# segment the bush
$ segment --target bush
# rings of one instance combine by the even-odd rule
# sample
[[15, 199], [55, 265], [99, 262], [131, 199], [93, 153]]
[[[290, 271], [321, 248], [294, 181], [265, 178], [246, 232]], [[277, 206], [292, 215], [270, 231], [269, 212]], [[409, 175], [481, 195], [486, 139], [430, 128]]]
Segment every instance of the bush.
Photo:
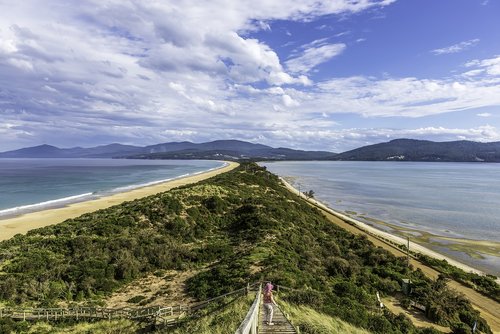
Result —
[[135, 304], [139, 303], [145, 299], [146, 299], [146, 297], [141, 295], [137, 295], [127, 300], [127, 303], [131, 303]]
[[461, 322], [460, 323], [456, 323], [451, 326], [452, 332], [452, 333], [457, 334], [471, 334], [472, 332], [471, 328], [467, 325]]

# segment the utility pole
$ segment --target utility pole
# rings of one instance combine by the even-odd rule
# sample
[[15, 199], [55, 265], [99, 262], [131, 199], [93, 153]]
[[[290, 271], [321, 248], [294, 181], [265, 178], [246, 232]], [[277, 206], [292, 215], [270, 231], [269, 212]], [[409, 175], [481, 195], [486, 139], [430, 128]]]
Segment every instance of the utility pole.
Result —
[[407, 237], [407, 267], [409, 267], [410, 263], [410, 239], [408, 235]]

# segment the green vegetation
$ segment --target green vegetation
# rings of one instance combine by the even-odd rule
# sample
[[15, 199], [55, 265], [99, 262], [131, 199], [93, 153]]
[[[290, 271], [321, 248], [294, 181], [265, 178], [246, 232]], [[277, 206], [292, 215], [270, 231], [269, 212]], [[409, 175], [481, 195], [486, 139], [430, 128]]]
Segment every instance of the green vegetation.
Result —
[[321, 212], [284, 188], [277, 177], [254, 164], [242, 164], [239, 168], [203, 182], [95, 212], [60, 224], [32, 231], [25, 236], [19, 235], [0, 244], [0, 301], [9, 305], [48, 306], [80, 302], [99, 303], [116, 289], [147, 274], [170, 269], [183, 270], [204, 268], [187, 281], [187, 293], [200, 300], [216, 296], [243, 287], [249, 282], [266, 279], [299, 290], [287, 296], [286, 301], [297, 307], [307, 307], [330, 317], [337, 317], [355, 326], [377, 333], [432, 333], [427, 329], [416, 329], [406, 317], [386, 312], [379, 314], [375, 294], [392, 295], [399, 291], [402, 278], [411, 278], [414, 285], [411, 299], [427, 307], [428, 316], [441, 325], [469, 327], [477, 320], [479, 329], [486, 334], [492, 332], [466, 299], [448, 290], [442, 280], [433, 281], [425, 277], [422, 272], [408, 269], [405, 258], [397, 258], [383, 249], [374, 247], [365, 237], [353, 235], [328, 221]]
[[305, 306], [295, 306], [285, 302], [281, 302], [283, 309], [290, 317], [293, 321], [294, 325], [299, 326], [302, 333], [327, 334], [341, 334], [345, 333], [356, 334], [369, 334], [369, 331], [357, 328], [339, 319], [320, 313], [309, 307]]
[[241, 297], [234, 300], [224, 300], [220, 303], [213, 304], [209, 308], [205, 309], [193, 319], [188, 319], [176, 328], [158, 332], [161, 332], [178, 334], [187, 333], [207, 334], [218, 333], [234, 333], [245, 317], [255, 297], [254, 293], [249, 295], [250, 296]]
[[434, 268], [446, 276], [451, 278], [497, 301], [500, 302], [500, 287], [496, 282], [496, 277], [489, 275], [483, 276], [473, 273], [468, 273], [461, 269], [451, 265], [446, 260], [440, 260], [421, 254], [415, 254], [421, 262]]
[[17, 323], [11, 320], [3, 319], [0, 325], [0, 333], [12, 334], [16, 333], [37, 334], [89, 334], [93, 333], [108, 334], [136, 334], [140, 327], [134, 322], [129, 320], [121, 320], [101, 321], [93, 323], [66, 323], [51, 324], [44, 322], [40, 322], [35, 324], [31, 324], [24, 322]]

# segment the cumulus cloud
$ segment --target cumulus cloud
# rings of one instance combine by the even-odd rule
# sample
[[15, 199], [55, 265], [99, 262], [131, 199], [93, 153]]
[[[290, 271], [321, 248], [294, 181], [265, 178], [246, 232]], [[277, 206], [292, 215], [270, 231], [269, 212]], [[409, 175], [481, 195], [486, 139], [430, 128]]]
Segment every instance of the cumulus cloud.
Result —
[[287, 107], [295, 107], [300, 105], [300, 103], [288, 95], [284, 94], [283, 96], [282, 94], [283, 104]]
[[479, 39], [472, 39], [470, 40], [464, 41], [447, 47], [435, 49], [430, 52], [434, 54], [437, 55], [449, 54], [461, 52], [477, 45], [480, 41]]
[[289, 57], [280, 58], [277, 51], [251, 33], [273, 29], [273, 20], [311, 21], [323, 15], [358, 13], [368, 9], [390, 5], [394, 0], [331, 0], [236, 1], [222, 0], [203, 2], [191, 0], [167, 1], [145, 1], [83, 0], [78, 6], [50, 1], [0, 1], [0, 75], [1, 151], [45, 142], [64, 146], [105, 144], [111, 142], [150, 144], [173, 140], [202, 140], [238, 138], [285, 146], [296, 145], [317, 145], [320, 141], [351, 143], [361, 144], [376, 136], [362, 137], [362, 131], [338, 131], [337, 113], [359, 114], [366, 117], [391, 116], [417, 117], [500, 104], [500, 56], [472, 61], [466, 65], [467, 72], [453, 78], [433, 79], [406, 77], [396, 78], [356, 77], [334, 78], [314, 83], [310, 77], [316, 67], [335, 58], [346, 49], [346, 45], [319, 39], [300, 47]]

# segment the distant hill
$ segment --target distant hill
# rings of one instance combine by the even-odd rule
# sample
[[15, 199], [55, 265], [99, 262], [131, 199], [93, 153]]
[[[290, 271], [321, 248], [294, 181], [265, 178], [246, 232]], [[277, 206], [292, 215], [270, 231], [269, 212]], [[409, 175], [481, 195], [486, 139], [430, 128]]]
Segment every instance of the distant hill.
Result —
[[179, 142], [173, 142], [141, 147], [117, 144], [113, 144], [88, 148], [79, 147], [63, 149], [48, 145], [43, 145], [0, 153], [0, 158], [127, 158], [150, 159], [209, 159], [242, 160], [248, 159], [263, 160], [312, 160], [332, 158], [336, 153], [321, 151], [307, 151], [284, 148], [274, 148], [264, 145], [235, 140], [220, 140], [205, 143]]
[[49, 145], [42, 145], [5, 152], [0, 153], [0, 158], [102, 158], [113, 157], [118, 151], [121, 154], [130, 155], [142, 152], [143, 148], [134, 146], [118, 144], [114, 144], [106, 145], [89, 148], [83, 148], [79, 147], [71, 148], [62, 148], [64, 149]]
[[196, 144], [190, 142], [161, 144], [147, 147], [150, 152], [128, 157], [130, 158], [157, 159], [214, 159], [237, 160], [247, 159], [268, 160], [312, 160], [325, 159], [333, 157], [335, 153], [323, 151], [310, 151], [296, 150], [285, 148], [274, 148], [264, 145], [235, 140], [221, 140], [206, 143]]
[[332, 158], [332, 160], [382, 161], [437, 161], [460, 162], [500, 162], [500, 142], [483, 143], [467, 141], [435, 142], [431, 141], [407, 139], [397, 139], [389, 142], [366, 146], [339, 154]]
[[436, 142], [423, 140], [403, 139], [398, 139], [388, 142], [366, 146], [338, 154], [326, 151], [308, 151], [285, 148], [275, 148], [265, 145], [236, 140], [220, 140], [203, 143], [181, 142], [170, 142], [142, 147], [118, 144], [113, 144], [87, 148], [76, 147], [63, 149], [48, 145], [43, 145], [0, 153], [0, 158], [120, 158], [143, 159], [199, 159], [222, 160], [339, 160], [366, 161], [429, 161], [436, 162], [440, 161], [453, 162], [500, 162], [500, 142], [483, 143], [468, 141]]

